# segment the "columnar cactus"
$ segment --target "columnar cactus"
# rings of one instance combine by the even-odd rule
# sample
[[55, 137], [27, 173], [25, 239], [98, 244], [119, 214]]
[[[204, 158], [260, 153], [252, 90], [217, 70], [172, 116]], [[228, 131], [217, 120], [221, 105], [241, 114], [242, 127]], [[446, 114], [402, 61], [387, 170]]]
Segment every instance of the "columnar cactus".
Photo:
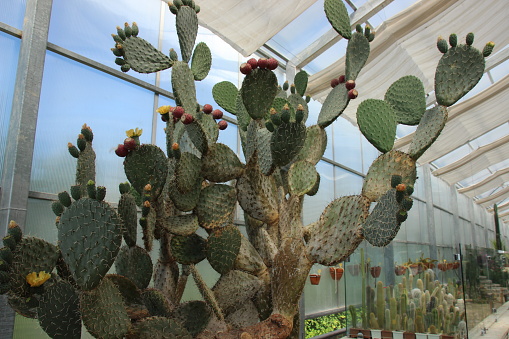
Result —
[[[75, 146], [68, 144], [70, 154], [78, 159], [76, 182], [70, 194], [62, 192], [53, 206], [58, 230], [58, 247], [39, 239], [23, 237], [15, 230], [4, 239], [4, 248], [0, 250], [0, 286], [15, 310], [22, 315], [39, 318], [42, 328], [52, 337], [80, 337], [81, 323], [95, 337], [161, 338], [285, 338], [291, 335], [305, 281], [313, 264], [334, 265], [348, 257], [364, 239], [376, 246], [385, 246], [395, 237], [412, 204], [411, 196], [416, 178], [416, 161], [438, 136], [447, 119], [447, 107], [457, 101], [478, 81], [491, 46], [482, 54], [468, 43], [447, 49], [441, 41], [439, 47], [444, 54], [437, 69], [435, 89], [440, 106], [426, 110], [423, 83], [414, 76], [403, 77], [390, 86], [384, 99], [367, 99], [358, 106], [357, 118], [361, 132], [382, 154], [369, 169], [360, 194], [341, 197], [327, 205], [319, 219], [308, 225], [302, 225], [302, 212], [305, 196], [316, 194], [321, 180], [315, 166], [324, 154], [327, 142], [326, 127], [333, 123], [358, 95], [355, 81], [368, 58], [374, 34], [370, 27], [359, 27], [351, 34], [348, 12], [340, 0], [325, 0], [325, 11], [331, 24], [348, 42], [346, 54], [346, 74], [331, 82], [334, 86], [323, 104], [316, 124], [306, 126], [309, 110], [306, 94], [308, 75], [303, 71], [298, 72], [291, 86], [278, 87], [275, 59], [250, 59], [240, 67], [245, 76], [241, 88], [222, 81], [213, 87], [213, 97], [222, 109], [237, 117], [245, 163], [227, 146], [218, 142], [219, 131], [228, 127], [221, 109], [198, 104], [195, 81], [204, 80], [211, 68], [211, 52], [205, 43], [196, 43], [199, 7], [192, 0], [176, 0], [168, 6], [175, 16], [181, 57], [172, 49], [168, 57], [138, 36], [139, 26], [126, 24], [113, 35], [115, 62], [122, 70], [149, 73], [172, 68], [171, 80], [176, 106], [164, 106], [157, 109], [166, 125], [166, 152], [154, 145], [140, 143], [141, 129], [127, 130], [127, 138], [114, 152], [124, 159], [124, 169], [129, 182], [120, 185], [121, 197], [116, 210], [104, 201], [105, 188], [95, 184], [95, 154], [92, 148], [92, 130], [85, 124]], [[391, 298], [388, 310], [380, 281], [376, 292], [367, 286], [368, 317], [363, 315], [363, 325], [369, 321], [378, 327], [395, 327], [397, 300]], [[393, 149], [396, 125], [419, 125], [408, 153]], [[408, 314], [400, 315], [401, 322], [424, 328], [425, 298], [418, 308], [411, 301]], [[180, 302], [190, 274], [203, 297], [203, 301]], [[196, 266], [205, 259], [220, 276], [214, 286], [208, 286]], [[233, 223], [237, 202], [244, 212], [247, 237]], [[155, 241], [159, 241], [159, 257], [154, 265], [149, 253]], [[137, 223], [142, 227], [143, 247], [137, 245]], [[456, 69], [456, 62], [467, 60], [466, 69]], [[70, 315], [59, 311], [70, 309]], [[108, 274], [113, 267], [117, 274]]]

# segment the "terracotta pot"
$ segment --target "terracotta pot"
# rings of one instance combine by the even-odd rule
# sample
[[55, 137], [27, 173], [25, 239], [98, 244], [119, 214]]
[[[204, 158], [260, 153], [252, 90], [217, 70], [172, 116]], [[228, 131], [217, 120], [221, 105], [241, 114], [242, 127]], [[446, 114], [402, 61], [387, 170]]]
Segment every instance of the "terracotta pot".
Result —
[[453, 269], [454, 263], [447, 263], [447, 269], [449, 270]]
[[455, 337], [456, 336], [450, 335], [441, 334], [440, 338], [443, 339], [454, 339]]
[[429, 269], [431, 269], [435, 268], [435, 264], [433, 263], [429, 263], [428, 266]]
[[416, 337], [415, 338], [415, 333], [411, 332], [404, 332], [403, 335], [404, 339], [415, 339]]
[[396, 266], [394, 271], [397, 276], [401, 276], [401, 275], [405, 274], [405, 273], [407, 269], [405, 266]]
[[393, 338], [393, 334], [392, 331], [388, 330], [382, 330], [382, 339], [391, 339]]
[[320, 281], [321, 277], [321, 275], [315, 274], [310, 274], [310, 281], [312, 285], [318, 285]]
[[331, 278], [338, 281], [341, 279], [344, 273], [344, 269], [343, 268], [333, 267], [329, 267], [329, 270]]
[[370, 330], [366, 330], [358, 328], [349, 328], [350, 338], [357, 338], [358, 333], [360, 332], [362, 333], [364, 338], [371, 338], [371, 334]]
[[348, 270], [351, 275], [353, 276], [357, 276], [359, 273], [360, 268], [358, 264], [354, 264], [352, 265], [347, 265]]
[[371, 276], [374, 278], [378, 278], [380, 275], [381, 271], [381, 267], [379, 266], [373, 266], [375, 267], [371, 267], [370, 270]]
[[410, 267], [412, 275], [416, 276], [419, 272], [419, 265], [415, 264], [412, 264], [408, 267]]
[[458, 269], [460, 267], [460, 263], [458, 262], [454, 262], [453, 265], [453, 269]]
[[449, 268], [447, 268], [447, 264], [445, 263], [438, 263], [438, 269], [442, 271], [445, 271]]

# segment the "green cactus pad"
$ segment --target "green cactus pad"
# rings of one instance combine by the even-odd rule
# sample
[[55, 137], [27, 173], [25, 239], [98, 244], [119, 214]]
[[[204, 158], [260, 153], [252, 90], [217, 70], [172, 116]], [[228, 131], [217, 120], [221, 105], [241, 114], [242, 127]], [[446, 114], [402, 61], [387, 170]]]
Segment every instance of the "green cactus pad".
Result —
[[58, 239], [63, 258], [70, 270], [74, 279], [79, 287], [84, 290], [89, 290], [94, 288], [98, 285], [113, 263], [121, 245], [123, 231], [120, 219], [115, 211], [108, 204], [88, 198], [82, 198], [71, 205], [62, 215], [58, 227]]
[[206, 133], [201, 123], [195, 120], [191, 124], [185, 125], [185, 130], [189, 138], [198, 151], [202, 154], [206, 153], [208, 146], [208, 141]]
[[420, 124], [418, 126], [409, 148], [408, 153], [414, 160], [417, 160], [433, 143], [438, 137], [445, 125], [448, 118], [447, 108], [444, 106], [436, 106], [426, 111], [422, 117]]
[[65, 281], [59, 281], [47, 287], [39, 300], [39, 305], [37, 312], [39, 323], [42, 329], [52, 338], [70, 339], [74, 338], [78, 339], [81, 338], [81, 317], [79, 309], [79, 297], [72, 285]]
[[115, 267], [117, 274], [127, 277], [140, 289], [146, 288], [150, 282], [153, 271], [152, 261], [149, 253], [143, 248], [136, 246], [131, 247], [123, 246], [120, 251], [115, 262]]
[[142, 292], [142, 297], [144, 305], [146, 306], [151, 316], [156, 316], [169, 317], [171, 313], [171, 305], [169, 301], [160, 290], [152, 288], [148, 288]]
[[125, 338], [130, 339], [192, 339], [193, 337], [186, 331], [184, 327], [175, 320], [164, 317], [148, 317], [134, 323], [130, 331]]
[[396, 189], [391, 189], [379, 199], [377, 204], [366, 220], [362, 227], [364, 237], [372, 246], [383, 247], [389, 244], [396, 236], [400, 228], [401, 224], [397, 219], [397, 215], [401, 208], [399, 204], [396, 200]]
[[408, 186], [412, 186], [415, 182], [416, 178], [416, 163], [409, 155], [403, 152], [395, 150], [389, 152], [380, 156], [372, 163], [364, 180], [362, 191], [362, 195], [366, 196], [372, 202], [377, 200], [391, 188], [391, 179], [393, 175], [400, 175], [402, 178], [402, 183]]
[[172, 158], [168, 162], [168, 169], [167, 188], [170, 199], [178, 210], [186, 212], [194, 209], [198, 201], [200, 194], [201, 190], [202, 178], [200, 177], [196, 179], [193, 189], [189, 192], [184, 194], [180, 193], [176, 186], [175, 181], [175, 175], [176, 159]]
[[232, 83], [228, 81], [223, 81], [214, 85], [212, 91], [213, 97], [217, 104], [221, 106], [223, 109], [232, 114], [236, 114], [237, 110], [237, 103], [236, 105], [237, 96], [239, 92], [236, 86]]
[[128, 246], [132, 246], [136, 245], [137, 233], [137, 208], [136, 201], [134, 197], [131, 193], [123, 193], [120, 198], [117, 211], [122, 221], [123, 227], [123, 236], [125, 241]]
[[87, 142], [87, 146], [84, 151], [81, 151], [79, 157], [77, 161], [76, 172], [76, 184], [80, 186], [81, 196], [87, 196], [87, 184], [90, 180], [95, 182], [95, 173], [96, 175], [95, 163], [96, 155], [91, 142]]
[[362, 240], [361, 225], [368, 215], [370, 203], [369, 200], [362, 196], [346, 196], [334, 200], [326, 207], [317, 223], [313, 225], [310, 231], [310, 237], [307, 243], [308, 252], [314, 262], [329, 266], [334, 265], [342, 261], [351, 254], [355, 250]]
[[256, 120], [252, 120], [247, 128], [246, 139], [244, 143], [245, 145], [244, 154], [246, 159], [249, 161], [255, 152], [257, 148], [258, 142], [258, 130], [263, 127], [261, 127], [261, 122]]
[[300, 160], [293, 163], [290, 168], [288, 172], [288, 182], [290, 193], [291, 194], [300, 196], [305, 194], [313, 188], [316, 183], [317, 177], [317, 173], [316, 169], [314, 165], [304, 160]]
[[141, 73], [152, 73], [167, 69], [172, 66], [173, 62], [170, 58], [158, 50], [148, 42], [141, 38], [132, 36], [121, 43], [122, 49], [124, 52], [124, 61], [135, 71]]
[[116, 274], [107, 274], [104, 279], [111, 280], [120, 292], [126, 304], [126, 305], [133, 304], [142, 304], [143, 302], [141, 296], [141, 292], [135, 284], [135, 283], [128, 278], [124, 276]]
[[178, 61], [174, 63], [172, 71], [172, 85], [173, 91], [176, 97], [179, 101], [181, 105], [184, 109], [186, 113], [190, 114], [196, 118], [196, 107], [197, 103], [196, 98], [196, 89], [195, 85], [194, 76], [191, 70], [186, 62]]
[[302, 122], [305, 123], [307, 119], [309, 112], [308, 106], [306, 102], [302, 97], [297, 94], [293, 94], [289, 95], [287, 100], [292, 108], [292, 121], [295, 121], [296, 117], [296, 112], [299, 105], [302, 105], [303, 110], [304, 109]]
[[317, 125], [307, 127], [306, 138], [303, 146], [296, 158], [296, 160], [305, 160], [315, 165], [321, 160], [326, 149], [327, 143], [327, 135], [324, 129]]
[[186, 265], [199, 263], [201, 261], [206, 258], [206, 240], [196, 234], [193, 234], [188, 236], [184, 236], [176, 235], [172, 237], [170, 244], [172, 253], [177, 261], [178, 262]]
[[240, 130], [238, 131], [246, 131], [249, 125], [252, 120], [243, 102], [242, 94], [242, 90], [239, 90], [236, 98], [235, 103], [236, 114], [239, 125]]
[[188, 193], [196, 187], [196, 183], [201, 177], [201, 167], [202, 163], [200, 158], [191, 153], [187, 152], [183, 152], [179, 160], [176, 165], [175, 171], [176, 189], [181, 193]]
[[181, 215], [168, 217], [166, 224], [167, 225], [167, 229], [170, 233], [178, 235], [188, 236], [196, 232], [199, 227], [198, 219], [195, 214], [184, 214], [186, 215]]
[[383, 100], [373, 99], [367, 99], [360, 104], [357, 109], [357, 122], [362, 133], [374, 147], [376, 147], [380, 152], [385, 153], [391, 150], [394, 144], [397, 126], [395, 113], [390, 104]]
[[215, 184], [203, 188], [197, 205], [195, 210], [200, 226], [206, 229], [212, 229], [219, 227], [232, 221], [233, 215], [235, 209], [236, 191], [234, 187], [223, 184]]
[[446, 106], [450, 106], [454, 104], [472, 89], [479, 81], [484, 73], [485, 65], [485, 61], [481, 52], [472, 46], [464, 45], [461, 44], [451, 48], [443, 55], [438, 64], [435, 75], [435, 93], [438, 104]]
[[324, 9], [328, 20], [332, 26], [340, 35], [346, 39], [350, 39], [352, 35], [349, 15], [345, 5], [342, 0], [324, 0]]
[[212, 58], [210, 50], [208, 46], [203, 42], [201, 42], [196, 45], [192, 58], [191, 65], [191, 70], [193, 74], [196, 81], [200, 81], [206, 78], [210, 70], [212, 62]]
[[405, 76], [399, 79], [392, 84], [387, 91], [384, 99], [393, 107], [396, 117], [397, 123], [408, 125], [416, 125], [420, 122], [421, 118], [426, 110], [426, 100], [424, 88], [421, 80], [414, 76]]
[[209, 307], [204, 301], [194, 300], [181, 304], [173, 313], [173, 315], [184, 327], [193, 337], [197, 335], [205, 329], [209, 322], [211, 318], [212, 313]]
[[128, 331], [130, 327], [130, 320], [125, 308], [124, 302], [121, 294], [114, 284], [108, 279], [104, 279], [100, 285], [90, 291], [85, 291], [80, 294], [80, 309], [83, 323], [90, 334], [97, 338], [122, 338]]
[[342, 114], [344, 110], [347, 106], [350, 100], [348, 97], [348, 91], [344, 84], [340, 84], [333, 88], [329, 93], [322, 106], [318, 118], [318, 125], [323, 128], [327, 127], [331, 124]]
[[368, 59], [370, 52], [370, 45], [368, 39], [361, 33], [355, 32], [352, 36], [348, 43], [346, 52], [345, 69], [345, 80], [355, 80]]
[[19, 314], [25, 317], [34, 319], [37, 318], [37, 308], [39, 303], [37, 298], [32, 298], [20, 297], [14, 294], [8, 294], [8, 302], [9, 306]]
[[195, 11], [190, 7], [186, 6], [182, 6], [179, 10], [176, 16], [176, 28], [183, 61], [187, 63], [190, 60], [193, 49], [195, 42], [198, 30], [198, 19]]
[[21, 296], [31, 293], [29, 285], [27, 284], [26, 277], [29, 273], [44, 271], [48, 273], [52, 272], [56, 265], [59, 255], [57, 247], [44, 240], [37, 238], [24, 236], [16, 247], [16, 251], [12, 253], [12, 261], [10, 267], [10, 277], [11, 291]]
[[238, 178], [243, 172], [244, 166], [240, 161], [237, 155], [226, 145], [219, 143], [214, 143], [209, 149], [203, 158], [201, 172], [204, 178], [213, 182], [226, 182]]
[[318, 172], [317, 173], [317, 178], [315, 182], [315, 184], [306, 194], [309, 196], [313, 196], [317, 193], [320, 186], [320, 182], [321, 178]]
[[282, 123], [273, 133], [271, 139], [271, 148], [273, 160], [275, 165], [282, 166], [286, 165], [295, 158], [302, 148], [306, 139], [306, 126], [302, 123], [288, 122], [290, 123]]
[[134, 151], [131, 151], [126, 157], [124, 161], [124, 170], [129, 181], [136, 191], [141, 195], [145, 186], [149, 183], [152, 187], [152, 193], [154, 197], [157, 197], [160, 193], [165, 183], [167, 170], [167, 158], [163, 151], [155, 145], [143, 144]]
[[268, 112], [277, 93], [277, 77], [273, 72], [267, 69], [261, 69], [257, 68], [245, 77], [243, 81], [241, 94], [242, 96], [244, 105], [249, 115], [255, 120], [263, 118]]
[[262, 281], [255, 276], [239, 270], [233, 270], [221, 276], [212, 289], [215, 296], [222, 310], [227, 314], [232, 313], [248, 300], [254, 297], [257, 292], [262, 288]]
[[304, 96], [307, 88], [308, 80], [308, 75], [306, 71], [302, 70], [295, 75], [294, 80], [295, 87], [298, 94], [302, 97]]
[[207, 242], [207, 258], [211, 266], [220, 274], [225, 274], [231, 270], [234, 267], [235, 261], [239, 252], [241, 244], [241, 234], [238, 228], [233, 225], [221, 227], [209, 235]]
[[268, 176], [272, 173], [275, 168], [273, 158], [271, 147], [271, 143], [270, 142], [272, 137], [272, 133], [265, 128], [261, 128], [257, 130], [257, 152], [260, 169], [263, 174]]

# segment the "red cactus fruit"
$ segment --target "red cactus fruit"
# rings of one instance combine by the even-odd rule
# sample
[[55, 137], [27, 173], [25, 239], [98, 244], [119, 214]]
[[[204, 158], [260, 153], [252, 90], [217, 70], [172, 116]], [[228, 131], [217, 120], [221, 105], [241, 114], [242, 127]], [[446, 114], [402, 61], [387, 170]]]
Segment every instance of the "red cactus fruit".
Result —
[[342, 75], [338, 78], [340, 84], [341, 83], [345, 83], [346, 77], [345, 79], [345, 75]]
[[248, 63], [243, 63], [240, 65], [240, 69], [241, 73], [246, 75], [250, 74], [252, 70], [252, 66]]
[[226, 129], [228, 125], [227, 121], [223, 120], [222, 120], [218, 122], [218, 127], [220, 130], [224, 130]]
[[335, 78], [331, 80], [330, 84], [332, 88], [334, 88], [340, 83], [338, 79]]
[[262, 69], [263, 69], [267, 68], [268, 64], [268, 59], [264, 58], [260, 58], [259, 60], [258, 58], [258, 67]]
[[116, 155], [120, 157], [126, 157], [128, 155], [129, 151], [125, 146], [124, 144], [120, 144], [116, 147], [118, 148], [115, 150]]
[[175, 150], [179, 150], [179, 144], [175, 142], [175, 143], [172, 144], [172, 150], [177, 151]]
[[248, 60], [247, 63], [251, 65], [252, 69], [256, 69], [258, 66], [258, 61], [254, 58], [252, 58]]
[[268, 63], [267, 68], [270, 70], [275, 70], [278, 66], [278, 61], [276, 59], [272, 58], [270, 58], [269, 60], [268, 58]]
[[187, 113], [184, 113], [181, 118], [182, 123], [186, 125], [192, 123], [194, 119], [193, 116]]
[[406, 189], [406, 185], [402, 183], [402, 184], [397, 185], [396, 188], [397, 191], [404, 192]]
[[179, 119], [183, 116], [185, 112], [183, 107], [180, 106], [176, 106], [173, 110], [173, 114], [174, 118]]
[[209, 114], [212, 112], [213, 108], [210, 104], [205, 104], [203, 107], [202, 111], [204, 112], [202, 113]]
[[217, 119], [221, 119], [223, 115], [223, 112], [221, 110], [217, 109], [216, 108], [213, 112], [212, 110], [212, 117], [217, 120]]
[[133, 138], [132, 138], [129, 137], [124, 140], [124, 145], [127, 150], [130, 151], [135, 149], [137, 145], [136, 140]]
[[353, 99], [357, 98], [358, 94], [358, 91], [354, 89], [352, 89], [348, 91], [348, 97], [349, 99]]
[[347, 89], [348, 90], [354, 89], [356, 84], [354, 80], [348, 80], [347, 82], [346, 80], [345, 86]]

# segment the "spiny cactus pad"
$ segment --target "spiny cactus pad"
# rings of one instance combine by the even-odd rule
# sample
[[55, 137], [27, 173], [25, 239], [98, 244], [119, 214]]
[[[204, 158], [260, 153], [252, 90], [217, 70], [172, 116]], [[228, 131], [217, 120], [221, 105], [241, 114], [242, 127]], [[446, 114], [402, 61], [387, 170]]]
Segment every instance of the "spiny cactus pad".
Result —
[[168, 225], [168, 232], [179, 235], [186, 236], [190, 235], [196, 232], [199, 227], [198, 219], [195, 214], [187, 214], [183, 215], [172, 216], [167, 219], [166, 225]]
[[88, 198], [82, 198], [71, 205], [62, 215], [58, 227], [58, 239], [63, 258], [72, 273], [73, 277], [80, 288], [87, 290], [95, 288], [110, 268], [120, 248], [122, 237], [122, 229], [121, 222], [116, 212], [108, 204]]
[[195, 48], [192, 58], [191, 65], [191, 69], [195, 80], [200, 81], [206, 78], [210, 70], [212, 62], [212, 58], [210, 50], [204, 42], [199, 42]]
[[352, 36], [348, 43], [346, 54], [345, 69], [345, 80], [355, 80], [368, 59], [370, 52], [370, 46], [367, 38], [361, 33], [355, 32]]
[[145, 40], [139, 37], [131, 37], [120, 43], [124, 52], [124, 61], [135, 71], [141, 73], [151, 73], [167, 69], [172, 66], [173, 62], [169, 57], [165, 55]]
[[244, 169], [244, 165], [240, 161], [237, 155], [226, 145], [219, 143], [214, 143], [202, 159], [202, 174], [205, 179], [215, 182], [226, 182], [239, 177], [242, 173]]
[[231, 186], [223, 184], [216, 184], [203, 188], [195, 210], [200, 226], [206, 229], [214, 229], [232, 221], [235, 206], [236, 194], [235, 188]]
[[148, 317], [135, 323], [126, 337], [128, 339], [192, 339], [192, 337], [181, 324], [172, 319], [164, 317]]
[[143, 194], [144, 187], [149, 183], [152, 187], [153, 196], [157, 197], [160, 193], [165, 183], [167, 170], [167, 159], [163, 151], [158, 147], [154, 145], [144, 144], [134, 151], [131, 151], [126, 157], [124, 161], [124, 169], [128, 179], [131, 184], [139, 194]]
[[236, 102], [238, 93], [239, 92], [236, 86], [232, 83], [228, 81], [223, 81], [214, 85], [212, 91], [213, 97], [217, 104], [218, 104], [224, 109], [228, 112], [232, 114], [236, 114], [237, 108]]
[[166, 187], [168, 191], [168, 194], [171, 200], [174, 204], [177, 209], [185, 212], [193, 210], [198, 202], [199, 196], [200, 196], [202, 179], [201, 176], [195, 179], [194, 187], [189, 192], [184, 194], [180, 192], [177, 188], [175, 181], [175, 175], [176, 159], [172, 158], [168, 162], [168, 172], [167, 183]]
[[131, 247], [123, 246], [120, 251], [115, 262], [115, 267], [117, 274], [124, 276], [128, 278], [135, 283], [138, 288], [143, 289], [147, 287], [150, 282], [152, 274], [152, 261], [148, 252], [143, 248], [136, 246]]
[[424, 87], [421, 80], [414, 76], [404, 76], [393, 83], [386, 92], [384, 99], [393, 107], [396, 117], [397, 123], [408, 125], [417, 125], [420, 121], [422, 116], [426, 110], [426, 101]]
[[195, 85], [194, 76], [191, 70], [186, 62], [178, 61], [174, 63], [172, 71], [172, 83], [173, 91], [176, 97], [179, 101], [181, 105], [184, 109], [186, 113], [190, 114], [194, 117], [196, 117], [196, 90]]
[[270, 143], [272, 152], [272, 157], [275, 165], [282, 166], [286, 165], [297, 156], [304, 144], [306, 137], [306, 127], [303, 123], [291, 122], [283, 123], [273, 132]]
[[147, 288], [142, 293], [142, 297], [144, 304], [147, 308], [151, 316], [156, 316], [169, 317], [171, 313], [171, 305], [169, 301], [160, 290], [152, 288]]
[[138, 217], [137, 216], [137, 207], [136, 202], [134, 196], [130, 193], [125, 193], [121, 195], [118, 205], [118, 213], [122, 221], [123, 227], [123, 236], [125, 241], [128, 246], [132, 246], [136, 245]]
[[190, 7], [186, 6], [182, 6], [178, 11], [176, 18], [176, 28], [181, 51], [183, 61], [187, 63], [190, 60], [193, 49], [195, 42], [198, 30], [198, 19], [195, 10]]
[[296, 158], [296, 160], [305, 160], [315, 165], [321, 160], [325, 151], [327, 144], [327, 135], [324, 129], [317, 125], [307, 127], [306, 138], [303, 146]]
[[315, 186], [317, 178], [317, 172], [315, 166], [309, 162], [304, 160], [300, 160], [293, 163], [290, 167], [288, 174], [288, 183], [290, 194], [297, 195], [303, 195], [307, 193]]
[[177, 190], [181, 193], [188, 193], [196, 187], [196, 183], [201, 177], [201, 159], [195, 155], [188, 152], [184, 152], [179, 160], [176, 164], [175, 173], [176, 186]]
[[294, 80], [295, 87], [297, 92], [301, 97], [304, 96], [307, 88], [308, 80], [308, 75], [306, 71], [302, 70], [295, 75]]
[[244, 78], [241, 91], [244, 105], [249, 115], [255, 120], [263, 118], [268, 112], [277, 93], [277, 80], [276, 76], [272, 71], [265, 69], [258, 69], [260, 68], [254, 70]]
[[176, 235], [172, 237], [170, 245], [172, 253], [177, 261], [182, 264], [194, 264], [198, 263], [203, 260], [206, 256], [206, 240], [196, 234], [193, 234], [188, 236], [184, 236]]
[[360, 104], [357, 109], [357, 122], [362, 133], [372, 145], [376, 147], [380, 152], [385, 153], [391, 150], [394, 144], [397, 126], [395, 113], [390, 104], [383, 100], [373, 99], [367, 99]]
[[422, 117], [420, 124], [418, 126], [409, 148], [408, 153], [414, 160], [417, 160], [433, 143], [438, 137], [445, 125], [448, 118], [448, 112], [446, 106], [436, 106], [426, 111]]
[[209, 322], [211, 317], [212, 313], [208, 305], [204, 301], [194, 300], [181, 304], [173, 313], [173, 315], [183, 326], [192, 336], [196, 336], [205, 329]]
[[327, 127], [331, 124], [342, 114], [344, 110], [347, 106], [350, 100], [348, 97], [348, 91], [344, 84], [340, 84], [333, 89], [326, 98], [321, 108], [320, 113], [318, 117], [318, 125], [323, 128]]
[[352, 35], [351, 30], [350, 19], [346, 7], [342, 1], [338, 0], [324, 0], [324, 9], [328, 20], [332, 26], [340, 35], [346, 39], [350, 39]]
[[362, 240], [361, 226], [368, 214], [370, 204], [369, 200], [362, 196], [347, 196], [336, 199], [327, 206], [323, 212], [318, 222], [312, 227], [307, 245], [309, 254], [314, 261], [323, 265], [329, 266], [334, 265], [348, 257], [357, 247]]
[[214, 232], [210, 234], [207, 240], [207, 258], [211, 266], [220, 274], [225, 274], [231, 270], [234, 267], [235, 261], [239, 252], [241, 244], [241, 234], [237, 227], [233, 225], [229, 225], [215, 230]]

